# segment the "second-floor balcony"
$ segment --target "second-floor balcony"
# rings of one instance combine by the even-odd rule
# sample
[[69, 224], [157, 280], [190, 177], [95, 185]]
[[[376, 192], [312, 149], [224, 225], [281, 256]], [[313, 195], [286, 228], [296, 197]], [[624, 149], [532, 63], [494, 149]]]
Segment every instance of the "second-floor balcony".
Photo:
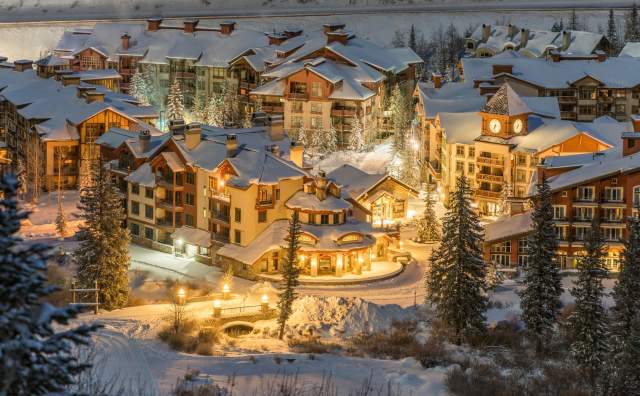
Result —
[[261, 110], [267, 113], [283, 113], [284, 111], [284, 107], [280, 104], [263, 104], [261, 108], [263, 109]]
[[257, 208], [266, 207], [272, 207], [274, 203], [273, 199], [271, 198], [264, 198], [260, 199], [257, 199], [256, 202], [256, 206]]
[[213, 189], [208, 189], [208, 197], [212, 199], [224, 202], [230, 202], [230, 195], [222, 191], [218, 191]]
[[331, 116], [341, 117], [345, 117], [346, 116], [351, 117], [356, 116], [357, 112], [357, 108], [355, 107], [349, 107], [339, 106], [331, 109]]
[[290, 92], [286, 94], [286, 99], [291, 100], [301, 100], [305, 101], [309, 99], [309, 94], [305, 92]]
[[479, 197], [494, 199], [499, 199], [501, 196], [501, 192], [495, 191], [491, 191], [487, 190], [477, 189], [476, 192], [476, 196]]
[[175, 74], [175, 78], [182, 79], [195, 79], [197, 73], [185, 71], [176, 71]]
[[173, 219], [171, 215], [169, 214], [168, 214], [161, 218], [156, 218], [156, 224], [160, 226], [167, 227], [173, 227]]
[[227, 225], [230, 221], [230, 216], [228, 211], [213, 211], [211, 212], [212, 218], [213, 220], [218, 222], [227, 223]]
[[504, 161], [500, 159], [478, 156], [477, 159], [477, 163], [480, 164], [502, 167], [504, 166]]
[[486, 181], [491, 182], [502, 183], [503, 181], [503, 176], [501, 175], [496, 175], [480, 173], [476, 173], [476, 179], [479, 181]]

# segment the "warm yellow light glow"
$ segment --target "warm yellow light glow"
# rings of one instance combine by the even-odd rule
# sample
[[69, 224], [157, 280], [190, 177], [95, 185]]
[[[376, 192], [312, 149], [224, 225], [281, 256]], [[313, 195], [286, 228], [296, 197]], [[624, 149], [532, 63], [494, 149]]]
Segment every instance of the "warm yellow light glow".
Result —
[[186, 292], [184, 288], [181, 287], [178, 291], [178, 297], [183, 298], [186, 296]]
[[360, 258], [359, 256], [358, 261], [361, 265], [364, 261], [365, 260], [361, 257]]
[[214, 308], [219, 308], [221, 307], [221, 303], [220, 300], [216, 299], [217, 300], [214, 300], [213, 304]]
[[184, 242], [185, 241], [181, 238], [177, 239], [176, 242], [177, 246], [182, 246]]
[[407, 213], [407, 218], [411, 219], [411, 218], [415, 217], [416, 213], [416, 211], [414, 210], [408, 210]]
[[400, 239], [399, 244], [399, 245], [401, 249], [404, 245], [404, 242], [401, 240]]
[[230, 287], [226, 282], [223, 286], [223, 292], [226, 293], [230, 292]]
[[263, 294], [261, 297], [261, 302], [264, 303], [268, 303], [268, 296], [267, 294]]
[[370, 254], [370, 259], [373, 260], [375, 259], [375, 254], [373, 253]]
[[306, 261], [306, 256], [303, 254], [302, 254], [298, 256], [299, 261], [303, 263], [304, 263], [305, 259]]
[[218, 184], [220, 189], [224, 188], [225, 184], [225, 181], [224, 180], [220, 180]]

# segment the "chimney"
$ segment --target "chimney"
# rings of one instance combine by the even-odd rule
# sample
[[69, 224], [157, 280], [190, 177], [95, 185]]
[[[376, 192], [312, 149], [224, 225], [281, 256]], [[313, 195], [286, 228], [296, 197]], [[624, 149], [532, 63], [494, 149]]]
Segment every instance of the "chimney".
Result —
[[268, 37], [268, 44], [271, 45], [275, 45], [279, 46], [289, 38], [285, 35], [280, 33], [271, 33], [267, 35]]
[[191, 19], [185, 19], [183, 23], [184, 27], [184, 33], [194, 33], [196, 30], [199, 20], [190, 18]]
[[131, 36], [126, 33], [124, 33], [121, 37], [121, 45], [124, 50], [128, 50], [129, 49], [130, 41]]
[[328, 24], [323, 24], [324, 33], [334, 32], [335, 31], [339, 30], [344, 29], [346, 25], [345, 24], [337, 23], [326, 23]]
[[103, 92], [93, 91], [87, 91], [85, 94], [86, 99], [87, 103], [92, 103], [97, 102], [101, 103], [104, 102], [104, 98], [105, 94]]
[[563, 31], [562, 34], [562, 50], [565, 51], [568, 49], [571, 43], [571, 32], [569, 31]]
[[78, 85], [76, 89], [77, 89], [77, 97], [80, 98], [85, 98], [87, 92], [95, 90], [95, 88], [94, 86], [86, 85], [82, 86]]
[[636, 114], [630, 116], [633, 126], [634, 133], [635, 132], [640, 132], [640, 115]]
[[184, 120], [180, 119], [171, 119], [173, 120], [169, 120], [169, 129], [171, 133], [175, 136], [184, 134], [186, 127]]
[[326, 192], [327, 182], [326, 175], [324, 171], [320, 170], [315, 180], [315, 190], [316, 196], [318, 200], [322, 201], [326, 199]]
[[289, 158], [290, 156], [290, 161], [294, 163], [297, 166], [301, 168], [303, 167], [304, 146], [300, 145], [295, 142], [291, 142], [290, 151]]
[[559, 62], [563, 59], [561, 59], [561, 55], [559, 52], [552, 50], [551, 50], [549, 54], [550, 57], [553, 62]]
[[201, 127], [200, 123], [194, 122], [188, 124], [184, 133], [184, 139], [187, 149], [191, 150], [195, 148], [200, 144], [201, 140]]
[[623, 156], [627, 156], [632, 155], [640, 151], [640, 133], [636, 132], [625, 132], [622, 134], [623, 142]]
[[301, 35], [303, 31], [302, 29], [298, 28], [288, 28], [283, 31], [284, 35], [288, 38], [296, 37]]
[[607, 55], [604, 51], [600, 50], [596, 50], [595, 52], [596, 58], [598, 62], [603, 62], [607, 60]]
[[220, 32], [224, 35], [230, 35], [235, 29], [235, 22], [231, 21], [225, 21], [221, 23], [220, 24]]
[[284, 130], [283, 115], [267, 115], [267, 130], [271, 141], [281, 141], [284, 137]]
[[57, 81], [61, 81], [65, 75], [69, 75], [74, 73], [73, 72], [72, 70], [68, 70], [64, 69], [66, 70], [58, 70], [54, 71], [54, 79]]
[[491, 25], [483, 24], [482, 27], [482, 41], [486, 42], [489, 38], [491, 34]]
[[235, 134], [228, 134], [226, 137], [227, 158], [231, 158], [235, 156], [238, 148], [237, 137]]
[[513, 74], [513, 65], [501, 64], [495, 64], [492, 66], [492, 70], [493, 76], [504, 73], [511, 74]]
[[68, 74], [66, 75], [62, 75], [62, 80], [63, 86], [75, 85], [79, 85], [80, 83], [80, 78], [78, 75], [72, 74]]
[[433, 73], [431, 78], [433, 83], [434, 88], [438, 89], [442, 87], [442, 77], [440, 74], [434, 73]]
[[163, 21], [162, 18], [149, 18], [151, 19], [147, 19], [147, 30], [151, 32], [154, 32], [160, 30], [162, 21]]
[[24, 60], [18, 60], [14, 61], [14, 70], [18, 72], [22, 72], [26, 70], [32, 69], [33, 62], [34, 61], [22, 59]]
[[508, 23], [508, 36], [511, 38], [515, 37], [518, 31], [518, 29], [515, 25], [510, 23], [509, 25]]
[[139, 133], [139, 141], [140, 149], [142, 153], [149, 151], [150, 147], [150, 143], [151, 135], [149, 130], [141, 130]]
[[531, 32], [527, 29], [522, 28], [520, 32], [521, 37], [520, 38], [520, 48], [523, 48], [527, 46], [529, 38], [530, 33]]
[[333, 31], [329, 32], [326, 32], [325, 34], [327, 38], [327, 45], [328, 45], [334, 42], [338, 42], [344, 45], [346, 45], [350, 37], [350, 34], [346, 32], [340, 31]]
[[273, 144], [269, 146], [268, 145], [268, 149], [271, 154], [277, 157], [281, 156], [280, 155], [280, 149], [278, 145], [277, 144]]

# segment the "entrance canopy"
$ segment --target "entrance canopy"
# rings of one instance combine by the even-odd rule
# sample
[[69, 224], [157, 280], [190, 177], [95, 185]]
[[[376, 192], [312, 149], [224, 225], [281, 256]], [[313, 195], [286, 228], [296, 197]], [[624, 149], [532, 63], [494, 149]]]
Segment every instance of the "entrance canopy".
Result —
[[185, 243], [198, 246], [207, 248], [211, 246], [211, 237], [209, 232], [207, 231], [185, 226], [183, 226], [176, 230], [171, 236], [174, 241], [182, 240]]

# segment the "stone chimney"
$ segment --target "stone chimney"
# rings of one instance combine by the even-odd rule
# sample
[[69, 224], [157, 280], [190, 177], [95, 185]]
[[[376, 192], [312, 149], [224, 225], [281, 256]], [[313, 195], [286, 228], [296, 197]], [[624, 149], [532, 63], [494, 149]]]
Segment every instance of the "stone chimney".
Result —
[[515, 37], [518, 31], [518, 29], [515, 25], [510, 23], [509, 25], [508, 23], [508, 36], [512, 38]]
[[625, 132], [622, 134], [623, 142], [623, 156], [627, 156], [632, 155], [640, 151], [640, 133], [636, 132]]
[[149, 151], [150, 147], [150, 145], [151, 135], [149, 130], [141, 130], [139, 133], [139, 141], [140, 149], [142, 153]]
[[344, 29], [346, 25], [341, 23], [326, 23], [328, 24], [323, 24], [323, 28], [325, 33], [331, 32], [339, 30]]
[[266, 127], [271, 141], [281, 141], [284, 137], [284, 124], [282, 115], [268, 115]]
[[297, 28], [288, 28], [283, 31], [284, 35], [288, 36], [286, 37], [289, 38], [295, 37], [301, 35], [303, 31], [303, 29]]
[[23, 60], [18, 60], [14, 61], [14, 70], [18, 72], [23, 72], [23, 71], [32, 69], [33, 65], [33, 61], [31, 60], [21, 59]]
[[304, 146], [301, 145], [295, 142], [291, 142], [290, 152], [289, 157], [290, 155], [290, 161], [294, 163], [297, 166], [301, 168], [303, 167]]
[[192, 150], [200, 144], [201, 140], [201, 127], [200, 123], [194, 122], [188, 124], [184, 133], [184, 139], [187, 149]]
[[482, 27], [482, 41], [486, 42], [489, 38], [491, 34], [491, 25], [483, 24]]
[[186, 127], [184, 120], [180, 119], [171, 119], [173, 120], [169, 120], [169, 129], [173, 136], [174, 135], [183, 135], [185, 131]]
[[80, 98], [86, 98], [86, 94], [87, 92], [95, 90], [95, 88], [94, 86], [84, 85], [86, 86], [82, 86], [78, 85], [76, 89], [77, 89], [77, 97]]
[[438, 89], [442, 87], [442, 77], [441, 75], [437, 73], [433, 73], [431, 77], [434, 88]]
[[289, 38], [285, 35], [280, 33], [270, 33], [267, 35], [268, 39], [268, 44], [271, 45], [275, 45], [279, 46], [280, 45]]
[[154, 32], [160, 30], [162, 21], [163, 21], [162, 18], [150, 18], [148, 19], [147, 20], [147, 30], [151, 32]]
[[225, 21], [221, 23], [220, 24], [220, 32], [224, 35], [230, 35], [235, 29], [235, 22], [233, 21]]
[[73, 74], [73, 71], [71, 70], [66, 69], [64, 70], [58, 70], [54, 71], [54, 79], [57, 81], [62, 81], [63, 77], [67, 75]]
[[130, 45], [130, 40], [131, 36], [126, 33], [124, 33], [121, 37], [121, 45], [124, 50], [128, 50]]
[[572, 39], [570, 31], [563, 31], [562, 34], [562, 50], [565, 51], [568, 49], [571, 43], [571, 39]]
[[327, 40], [327, 45], [331, 44], [335, 42], [338, 42], [344, 45], [346, 45], [351, 35], [347, 32], [339, 31], [331, 31], [325, 33]]
[[278, 145], [277, 144], [273, 144], [269, 146], [268, 145], [268, 149], [271, 154], [277, 157], [281, 156], [280, 155], [280, 149]]
[[322, 201], [326, 199], [326, 195], [327, 183], [326, 175], [324, 171], [320, 170], [317, 175], [315, 179], [315, 194], [318, 200]]
[[232, 158], [233, 156], [234, 158], [237, 153], [238, 147], [237, 136], [234, 134], [228, 134], [226, 137], [227, 158]]
[[7, 57], [1, 56], [0, 57], [0, 63], [3, 63], [7, 61], [8, 59]]
[[529, 38], [530, 33], [531, 32], [527, 29], [522, 28], [520, 32], [520, 48], [523, 48], [527, 46]]
[[604, 51], [600, 50], [596, 50], [595, 52], [596, 58], [598, 62], [603, 62], [607, 60], [607, 55]]
[[189, 18], [191, 19], [186, 19], [183, 21], [184, 29], [184, 33], [194, 33], [196, 30], [199, 20], [197, 19], [193, 19]]
[[89, 103], [100, 102], [100, 103], [104, 102], [104, 98], [105, 94], [103, 92], [93, 91], [87, 91], [85, 94], [86, 99], [87, 103]]
[[80, 83], [80, 77], [77, 75], [73, 74], [69, 74], [67, 75], [63, 75], [62, 78], [62, 82], [63, 86], [75, 85], [79, 85]]
[[635, 132], [640, 132], [640, 116], [639, 114], [635, 114], [630, 116], [633, 126], [634, 133]]
[[495, 64], [492, 66], [492, 70], [493, 76], [504, 73], [511, 74], [513, 74], [513, 65], [507, 64]]

